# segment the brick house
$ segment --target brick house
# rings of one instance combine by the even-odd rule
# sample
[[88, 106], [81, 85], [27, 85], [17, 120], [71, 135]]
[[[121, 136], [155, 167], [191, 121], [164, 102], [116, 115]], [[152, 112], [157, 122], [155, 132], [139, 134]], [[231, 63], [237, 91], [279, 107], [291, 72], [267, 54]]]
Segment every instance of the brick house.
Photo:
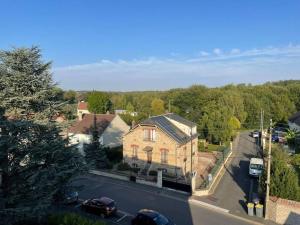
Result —
[[151, 170], [155, 170], [162, 169], [165, 173], [179, 177], [189, 177], [191, 169], [191, 161], [192, 163], [192, 171], [195, 171], [197, 160], [195, 159], [198, 146], [198, 137], [196, 124], [172, 113], [151, 117], [134, 126], [123, 138], [123, 152], [124, 162], [128, 163], [133, 167], [138, 167], [147, 174]]

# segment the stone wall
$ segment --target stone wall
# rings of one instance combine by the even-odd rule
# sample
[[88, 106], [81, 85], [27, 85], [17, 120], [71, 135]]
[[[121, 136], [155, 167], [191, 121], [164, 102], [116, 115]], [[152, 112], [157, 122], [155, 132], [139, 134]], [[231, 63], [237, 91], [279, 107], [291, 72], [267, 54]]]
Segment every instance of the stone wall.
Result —
[[[137, 167], [143, 168], [147, 161], [147, 152], [143, 150], [148, 146], [152, 148], [152, 157], [151, 170], [155, 170], [158, 168], [163, 168], [167, 169], [167, 172], [171, 174], [176, 174], [179, 176], [183, 176], [190, 172], [191, 152], [191, 141], [183, 145], [180, 145], [167, 135], [159, 129], [155, 127], [149, 127], [156, 130], [156, 136], [155, 141], [150, 141], [144, 140], [144, 135], [143, 130], [149, 128], [145, 126], [139, 126], [124, 136], [123, 141], [123, 153], [124, 161], [129, 163], [131, 165], [135, 164], [139, 166]], [[161, 149], [168, 149], [167, 163], [161, 163]], [[137, 158], [132, 158], [133, 152], [132, 147], [133, 145], [138, 147], [137, 154]], [[197, 152], [198, 141], [196, 137], [193, 141], [195, 148], [195, 152]], [[191, 158], [193, 158], [193, 166], [195, 169], [196, 165], [195, 156]]]
[[293, 225], [300, 224], [300, 202], [293, 201], [291, 200], [283, 199], [275, 197], [270, 197], [270, 199], [268, 207], [268, 215], [269, 219], [274, 221], [275, 222], [280, 224]]

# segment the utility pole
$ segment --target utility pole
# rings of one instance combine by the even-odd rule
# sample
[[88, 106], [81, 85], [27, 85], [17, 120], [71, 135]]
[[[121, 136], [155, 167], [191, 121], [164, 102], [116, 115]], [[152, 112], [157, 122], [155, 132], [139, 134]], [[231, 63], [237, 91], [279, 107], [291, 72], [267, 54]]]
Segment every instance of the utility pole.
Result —
[[261, 108], [261, 112], [260, 127], [261, 133], [260, 142], [260, 146], [263, 147], [263, 131], [264, 117], [264, 112]]
[[267, 210], [269, 199], [270, 179], [271, 163], [271, 156], [272, 140], [272, 118], [270, 121], [270, 128], [269, 141], [268, 156], [267, 173], [266, 190], [265, 207], [265, 219], [268, 219], [268, 214]]

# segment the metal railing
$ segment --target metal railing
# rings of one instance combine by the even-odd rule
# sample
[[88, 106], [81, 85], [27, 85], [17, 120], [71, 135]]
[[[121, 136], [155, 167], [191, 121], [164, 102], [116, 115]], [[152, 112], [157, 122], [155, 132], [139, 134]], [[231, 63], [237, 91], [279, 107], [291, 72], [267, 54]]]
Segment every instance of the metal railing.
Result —
[[227, 157], [231, 151], [229, 147], [224, 147], [223, 152], [222, 150], [222, 155], [218, 157], [218, 158], [214, 166], [209, 173], [210, 174], [212, 179], [210, 180], [209, 181], [209, 176], [205, 177], [205, 178], [198, 188], [201, 189], [205, 189], [209, 188], [213, 180], [214, 180], [217, 173], [220, 170], [224, 163]]

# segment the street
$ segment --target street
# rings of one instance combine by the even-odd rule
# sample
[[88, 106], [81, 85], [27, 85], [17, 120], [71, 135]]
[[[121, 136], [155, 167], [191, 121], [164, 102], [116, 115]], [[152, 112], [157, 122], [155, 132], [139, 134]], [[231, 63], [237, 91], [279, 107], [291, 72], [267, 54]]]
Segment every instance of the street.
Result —
[[247, 210], [246, 206], [248, 199], [251, 199], [253, 193], [258, 193], [258, 179], [249, 177], [249, 164], [250, 158], [255, 157], [260, 157], [259, 152], [257, 146], [257, 139], [250, 137], [250, 132], [242, 132], [240, 135], [239, 140], [237, 144], [233, 149], [232, 159], [229, 164], [226, 165], [226, 170], [218, 185], [215, 190], [213, 194], [209, 196], [200, 198], [201, 200], [214, 205], [227, 209], [232, 213], [237, 215], [244, 216], [247, 214]]
[[[135, 214], [139, 209], [145, 208], [157, 210], [168, 217], [178, 225], [229, 225], [252, 224], [223, 212], [206, 208], [202, 206], [195, 201], [189, 201], [189, 196], [179, 193], [171, 191], [159, 189], [154, 187], [147, 186], [130, 182], [122, 181], [96, 175], [87, 175], [79, 178], [74, 181], [74, 184], [80, 185], [84, 185], [84, 189], [79, 193], [79, 197], [82, 199], [104, 196], [110, 197], [116, 201], [119, 213], [117, 218], [108, 218], [107, 220], [114, 224], [128, 225]], [[77, 205], [78, 208], [79, 211], [79, 205]]]

